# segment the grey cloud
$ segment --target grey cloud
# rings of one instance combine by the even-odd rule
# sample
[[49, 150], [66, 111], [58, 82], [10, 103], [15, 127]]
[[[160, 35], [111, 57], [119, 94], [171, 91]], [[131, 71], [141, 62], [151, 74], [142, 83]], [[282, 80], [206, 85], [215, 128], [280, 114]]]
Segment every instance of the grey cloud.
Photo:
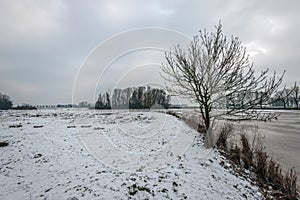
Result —
[[[72, 99], [73, 83], [80, 66], [89, 53], [96, 45], [115, 34], [138, 27], [163, 27], [178, 30], [189, 36], [197, 34], [200, 29], [206, 28], [210, 31], [214, 31], [214, 27], [221, 18], [225, 34], [239, 36], [243, 44], [247, 46], [257, 69], [259, 70], [268, 67], [272, 70], [287, 70], [285, 84], [291, 84], [295, 81], [300, 82], [298, 75], [300, 71], [299, 64], [300, 40], [298, 36], [300, 26], [298, 9], [300, 4], [297, 0], [287, 1], [258, 1], [224, 1], [220, 0], [206, 1], [185, 1], [179, 0], [155, 1], [88, 1], [37, 1], [27, 0], [23, 1], [0, 1], [0, 91], [9, 94], [16, 103], [48, 104], [69, 103]], [[111, 87], [116, 79], [133, 66], [154, 62], [163, 62], [163, 57], [152, 51], [136, 52], [119, 59], [107, 73], [105, 83], [97, 84], [97, 80], [102, 69], [112, 59], [122, 51], [117, 43], [105, 49], [104, 53], [99, 52], [94, 53], [88, 63], [92, 69], [85, 69], [80, 72], [79, 85], [75, 85], [79, 91], [75, 96], [75, 102], [86, 99], [93, 102], [94, 94]], [[129, 48], [141, 45], [163, 46], [167, 49], [179, 42], [167, 36], [151, 34], [147, 44], [144, 38], [137, 35], [130, 39], [126, 38], [119, 38], [123, 41], [117, 41], [126, 48], [127, 42]], [[121, 84], [125, 86], [153, 79], [158, 82], [156, 75], [149, 77], [150, 68], [154, 70], [154, 66], [130, 72]], [[158, 70], [152, 74], [158, 74]]]

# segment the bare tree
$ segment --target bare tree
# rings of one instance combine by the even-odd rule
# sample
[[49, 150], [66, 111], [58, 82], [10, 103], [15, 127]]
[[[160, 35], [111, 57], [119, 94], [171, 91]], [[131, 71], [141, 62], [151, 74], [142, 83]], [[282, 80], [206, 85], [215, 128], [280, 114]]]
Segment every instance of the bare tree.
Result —
[[95, 109], [103, 109], [104, 105], [103, 99], [103, 95], [100, 93], [98, 97], [98, 99], [95, 104]]
[[12, 108], [13, 103], [12, 102], [9, 96], [5, 94], [0, 93], [0, 110], [6, 110]]
[[290, 99], [291, 95], [293, 91], [293, 89], [290, 89], [286, 88], [286, 86], [283, 88], [284, 89], [277, 92], [276, 93], [275, 95], [276, 101], [281, 103], [281, 107], [282, 105], [285, 110], [289, 105], [290, 101]]
[[[185, 48], [178, 45], [174, 47], [171, 51], [165, 53], [166, 63], [162, 65], [162, 77], [169, 82], [171, 86], [166, 86], [168, 91], [173, 95], [179, 95], [197, 102], [199, 106], [200, 112], [206, 128], [208, 133], [215, 119], [244, 120], [270, 120], [277, 116], [273, 114], [264, 112], [256, 108], [268, 102], [274, 92], [275, 93], [282, 81], [284, 73], [278, 78], [275, 71], [270, 77], [267, 69], [256, 75], [252, 62], [249, 61], [249, 57], [238, 38], [233, 36], [229, 39], [224, 36], [222, 32], [222, 26], [220, 22], [216, 28], [216, 32], [209, 33], [205, 30], [199, 32], [199, 35], [195, 36], [189, 45]], [[225, 101], [226, 108], [212, 112], [214, 107]], [[261, 95], [256, 96], [257, 92]]]
[[300, 96], [299, 85], [298, 87], [296, 81], [295, 83], [291, 90], [292, 92], [291, 91], [291, 96], [297, 109], [299, 109], [299, 104]]
[[89, 108], [93, 106], [89, 103], [90, 102], [85, 101], [80, 102], [78, 105], [80, 108]]

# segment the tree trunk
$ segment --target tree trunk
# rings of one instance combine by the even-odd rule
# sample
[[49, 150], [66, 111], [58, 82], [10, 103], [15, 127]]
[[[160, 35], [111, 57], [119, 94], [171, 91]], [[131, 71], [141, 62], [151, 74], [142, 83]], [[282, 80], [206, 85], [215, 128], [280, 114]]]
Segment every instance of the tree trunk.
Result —
[[283, 103], [284, 109], [286, 109], [286, 102], [284, 100]]
[[296, 106], [297, 109], [299, 109], [299, 101], [298, 103], [297, 99], [294, 99]]
[[204, 106], [205, 112], [205, 125], [207, 131], [210, 127], [210, 120], [209, 109], [207, 105]]

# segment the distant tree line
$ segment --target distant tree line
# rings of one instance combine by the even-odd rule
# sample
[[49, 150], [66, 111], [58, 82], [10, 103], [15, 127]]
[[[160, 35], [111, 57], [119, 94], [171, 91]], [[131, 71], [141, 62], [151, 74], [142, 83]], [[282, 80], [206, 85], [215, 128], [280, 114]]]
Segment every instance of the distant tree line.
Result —
[[127, 109], [125, 108], [134, 109], [148, 109], [154, 106], [158, 106], [159, 105], [164, 108], [168, 108], [170, 101], [170, 96], [166, 94], [166, 93], [163, 89], [155, 88], [141, 86], [139, 87], [130, 87], [123, 89], [114, 89], [113, 92], [106, 92], [102, 94], [100, 92], [98, 99], [95, 104], [95, 109], [109, 109], [113, 108], [116, 109]]
[[23, 105], [19, 105], [17, 106], [12, 108], [12, 109], [17, 110], [35, 110], [38, 108], [34, 106], [29, 104], [21, 104]]
[[257, 92], [259, 91], [252, 92], [246, 91], [239, 93], [234, 97], [228, 99], [227, 98], [225, 103], [221, 101], [214, 105], [217, 107], [224, 108], [224, 103], [226, 107], [227, 108], [242, 108], [248, 104], [246, 103], [252, 102], [256, 102], [256, 107], [253, 107], [258, 109], [269, 108], [293, 109], [299, 109], [300, 98], [300, 94], [299, 87], [296, 82], [292, 87], [288, 88], [286, 86], [281, 90], [279, 90], [272, 95], [267, 102], [265, 99], [266, 94], [262, 91]]
[[299, 109], [300, 98], [300, 94], [299, 87], [295, 81], [295, 85], [289, 88], [285, 87], [281, 90], [277, 92], [273, 98], [271, 100], [271, 105], [274, 107], [281, 107], [285, 109], [286, 108], [295, 108]]
[[12, 108], [13, 104], [9, 96], [5, 94], [0, 93], [0, 110], [6, 110]]
[[39, 109], [45, 109], [56, 108], [57, 106], [61, 106], [59, 105], [55, 106], [57, 105], [36, 105], [35, 107]]

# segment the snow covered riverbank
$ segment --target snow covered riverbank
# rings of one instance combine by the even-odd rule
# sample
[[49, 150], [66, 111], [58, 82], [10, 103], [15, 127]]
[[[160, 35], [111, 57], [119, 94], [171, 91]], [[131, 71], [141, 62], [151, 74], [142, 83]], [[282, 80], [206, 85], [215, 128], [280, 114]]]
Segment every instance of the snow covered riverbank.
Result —
[[174, 117], [162, 113], [150, 112], [108, 112], [89, 110], [63, 110], [19, 111], [0, 112], [0, 140], [5, 140], [9, 142], [8, 146], [0, 148], [0, 199], [130, 199], [259, 199], [263, 198], [258, 188], [249, 181], [234, 175], [220, 165], [221, 161], [227, 163], [217, 152], [205, 149], [198, 133]]

